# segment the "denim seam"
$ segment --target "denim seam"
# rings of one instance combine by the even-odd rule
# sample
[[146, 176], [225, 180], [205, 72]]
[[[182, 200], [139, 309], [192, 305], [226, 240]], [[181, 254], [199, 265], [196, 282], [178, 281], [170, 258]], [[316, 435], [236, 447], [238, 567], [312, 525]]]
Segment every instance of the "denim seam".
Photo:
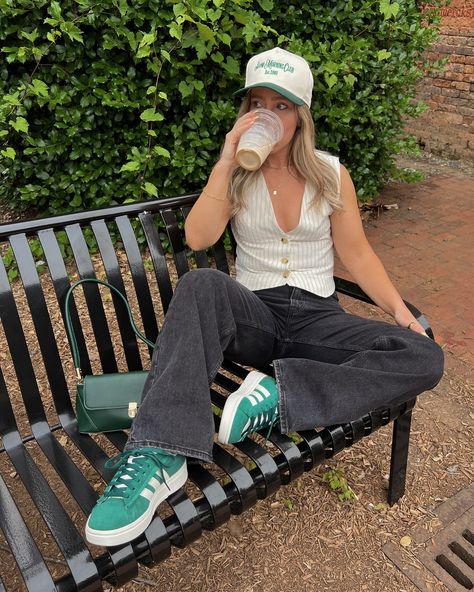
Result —
[[259, 329], [261, 331], [269, 334], [273, 334], [274, 332], [273, 330], [269, 330], [256, 323], [246, 321], [236, 320], [235, 323], [239, 325], [243, 325]]
[[156, 447], [171, 452], [177, 452], [187, 457], [197, 458], [206, 462], [213, 462], [212, 454], [207, 453], [203, 451], [184, 447], [179, 445], [172, 445], [162, 442], [154, 440], [142, 440], [138, 441], [128, 441], [124, 449], [125, 450], [146, 447]]
[[330, 349], [343, 350], [348, 350], [356, 352], [360, 352], [367, 351], [367, 348], [362, 348], [358, 346], [354, 346], [349, 344], [343, 344], [345, 345], [335, 343], [327, 342], [312, 341], [312, 340], [303, 341], [291, 339], [288, 339], [283, 341], [296, 344], [307, 345], [311, 345], [323, 347], [326, 347]]
[[285, 390], [283, 385], [283, 381], [281, 381], [281, 375], [278, 360], [274, 360], [274, 372], [278, 390], [279, 398], [279, 408], [280, 428], [281, 432], [285, 434], [288, 433], [288, 424], [286, 408], [286, 395]]

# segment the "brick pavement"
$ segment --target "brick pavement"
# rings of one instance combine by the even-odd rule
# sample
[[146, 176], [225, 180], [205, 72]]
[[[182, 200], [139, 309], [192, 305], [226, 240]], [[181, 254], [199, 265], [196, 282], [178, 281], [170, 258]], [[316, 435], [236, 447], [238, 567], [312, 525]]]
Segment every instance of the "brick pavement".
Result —
[[[411, 302], [424, 312], [429, 319], [440, 345], [455, 357], [474, 369], [474, 178], [444, 174], [430, 177], [418, 184], [394, 183], [388, 185], [375, 201], [382, 204], [398, 203], [399, 209], [383, 210], [378, 217], [372, 217], [365, 222], [367, 236], [403, 297]], [[336, 264], [336, 274], [349, 277], [346, 271]]]

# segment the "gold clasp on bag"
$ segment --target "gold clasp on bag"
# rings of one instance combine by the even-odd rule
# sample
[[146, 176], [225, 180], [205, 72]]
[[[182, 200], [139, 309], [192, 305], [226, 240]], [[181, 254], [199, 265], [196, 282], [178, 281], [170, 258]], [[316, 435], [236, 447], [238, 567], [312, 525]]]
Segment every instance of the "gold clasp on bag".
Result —
[[135, 402], [129, 402], [128, 409], [128, 415], [130, 418], [134, 418], [136, 416], [137, 412], [137, 403]]

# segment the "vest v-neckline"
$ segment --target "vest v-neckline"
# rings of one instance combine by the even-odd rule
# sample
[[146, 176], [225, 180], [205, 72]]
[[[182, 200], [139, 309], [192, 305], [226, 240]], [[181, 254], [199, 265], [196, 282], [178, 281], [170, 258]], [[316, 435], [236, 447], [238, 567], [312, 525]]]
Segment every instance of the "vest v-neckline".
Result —
[[261, 182], [262, 182], [266, 196], [267, 203], [271, 211], [274, 224], [281, 233], [286, 234], [290, 234], [296, 231], [300, 227], [304, 208], [307, 189], [307, 183], [305, 182], [303, 193], [300, 206], [300, 210], [297, 223], [295, 227], [290, 230], [286, 231], [281, 228], [278, 222], [271, 197], [270, 191], [267, 184], [265, 177], [262, 171], [260, 171]]

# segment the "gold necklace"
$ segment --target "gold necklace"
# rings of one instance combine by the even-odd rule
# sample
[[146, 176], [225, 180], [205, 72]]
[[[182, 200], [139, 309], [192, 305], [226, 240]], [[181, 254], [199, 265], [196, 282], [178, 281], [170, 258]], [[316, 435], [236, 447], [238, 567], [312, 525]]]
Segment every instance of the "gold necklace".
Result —
[[[276, 167], [272, 166], [267, 162], [263, 164], [266, 167], [275, 170], [281, 170], [288, 169], [288, 165], [281, 167]], [[275, 189], [271, 192], [273, 196], [277, 196], [278, 195], [278, 191], [279, 190]]]
[[269, 165], [271, 164], [265, 163], [265, 166], [268, 168], [275, 170], [281, 170], [288, 169], [288, 165], [281, 167], [276, 167]]

